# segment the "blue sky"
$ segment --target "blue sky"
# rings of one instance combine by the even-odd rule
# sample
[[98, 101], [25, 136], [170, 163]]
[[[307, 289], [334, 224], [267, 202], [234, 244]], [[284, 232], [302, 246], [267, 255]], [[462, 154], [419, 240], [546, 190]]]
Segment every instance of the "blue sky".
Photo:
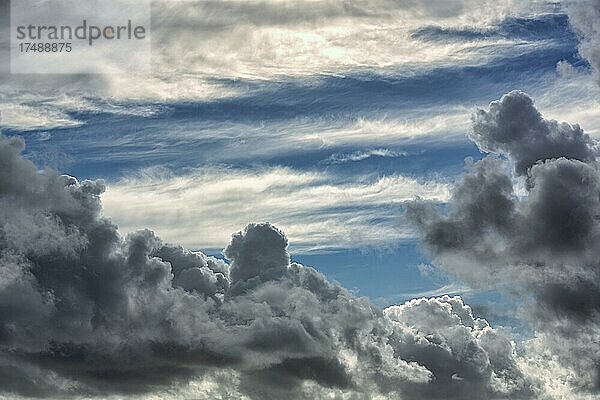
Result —
[[[418, 196], [445, 204], [454, 181], [463, 173], [466, 156], [478, 160], [483, 156], [467, 137], [471, 112], [515, 88], [528, 92], [546, 117], [580, 123], [591, 136], [599, 136], [598, 88], [592, 85], [590, 65], [578, 55], [579, 40], [559, 5], [540, 3], [486, 10], [483, 2], [468, 13], [463, 10], [397, 10], [363, 17], [333, 9], [325, 17], [306, 11], [267, 23], [249, 8], [223, 14], [228, 23], [191, 42], [181, 25], [173, 27], [160, 9], [156, 11], [156, 69], [151, 78], [121, 76], [93, 77], [40, 76], [1, 81], [2, 133], [23, 136], [27, 143], [26, 156], [40, 166], [51, 166], [79, 178], [105, 178], [104, 211], [125, 232], [149, 227], [166, 240], [217, 255], [232, 233], [255, 221], [269, 221], [286, 231], [293, 259], [313, 266], [351, 290], [384, 306], [416, 297], [449, 293], [461, 294], [482, 310], [496, 301], [496, 294], [480, 293], [436, 271], [419, 248], [414, 234], [403, 218], [403, 202]], [[178, 48], [188, 48], [191, 56], [176, 60], [171, 52]], [[185, 8], [170, 14], [173, 19], [184, 18]], [[502, 322], [504, 313], [487, 318]], [[251, 37], [244, 37], [245, 29], [253, 29]]]

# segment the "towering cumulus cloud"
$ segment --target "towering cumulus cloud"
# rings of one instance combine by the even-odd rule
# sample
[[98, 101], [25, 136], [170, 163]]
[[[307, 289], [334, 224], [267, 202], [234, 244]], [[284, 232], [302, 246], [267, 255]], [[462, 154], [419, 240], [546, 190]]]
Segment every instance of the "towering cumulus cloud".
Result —
[[5, 396], [53, 398], [155, 395], [161, 398], [252, 399], [279, 398], [424, 398], [500, 398], [532, 395], [540, 388], [522, 372], [509, 335], [472, 316], [471, 309], [458, 297], [419, 299], [381, 311], [324, 278], [313, 269], [290, 262], [285, 234], [269, 224], [252, 224], [234, 235], [224, 252], [230, 263], [164, 243], [148, 229], [122, 237], [110, 220], [102, 216], [99, 196], [105, 188], [101, 181], [79, 181], [48, 169], [40, 170], [20, 155], [25, 145], [21, 139], [0, 137], [0, 388]]
[[491, 155], [474, 164], [454, 190], [447, 214], [442, 215], [429, 203], [417, 201], [408, 206], [408, 215], [422, 235], [424, 245], [431, 253], [437, 264], [475, 286], [497, 285], [520, 295], [529, 305], [528, 316], [543, 343], [541, 347], [550, 352], [571, 370], [569, 384], [583, 391], [597, 391], [600, 386], [600, 250], [597, 245], [600, 238], [600, 173], [596, 158], [596, 144], [578, 126], [543, 119], [526, 93], [515, 91], [490, 104], [489, 110], [478, 110], [473, 119], [473, 131], [470, 136], [482, 150], [504, 156], [506, 161]]

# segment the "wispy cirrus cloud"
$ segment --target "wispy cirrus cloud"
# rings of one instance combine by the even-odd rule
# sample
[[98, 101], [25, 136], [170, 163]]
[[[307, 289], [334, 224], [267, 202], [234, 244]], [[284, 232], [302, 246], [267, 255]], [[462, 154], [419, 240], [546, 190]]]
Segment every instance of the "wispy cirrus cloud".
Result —
[[363, 247], [375, 245], [389, 245], [409, 235], [401, 226], [396, 208], [404, 201], [418, 197], [440, 201], [447, 200], [449, 190], [447, 184], [440, 182], [424, 182], [397, 174], [363, 181], [357, 178], [335, 182], [326, 173], [299, 171], [288, 168], [268, 168], [261, 170], [217, 169], [201, 169], [184, 175], [173, 175], [164, 171], [148, 171], [109, 185], [103, 199], [105, 210], [124, 231], [132, 231], [150, 224], [167, 240], [195, 248], [220, 248], [226, 243], [233, 228], [257, 220], [272, 222], [286, 229], [297, 250], [333, 247]]
[[364, 160], [373, 157], [400, 157], [408, 155], [406, 152], [398, 152], [394, 151], [384, 148], [374, 149], [361, 151], [357, 151], [350, 153], [336, 153], [331, 155], [331, 156], [322, 162], [325, 164], [341, 164], [349, 162], [356, 162]]

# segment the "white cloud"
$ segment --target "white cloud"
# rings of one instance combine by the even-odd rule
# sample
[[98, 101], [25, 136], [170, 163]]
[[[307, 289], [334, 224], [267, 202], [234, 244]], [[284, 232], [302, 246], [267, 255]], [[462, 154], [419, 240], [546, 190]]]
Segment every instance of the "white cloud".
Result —
[[274, 168], [255, 171], [212, 168], [198, 171], [182, 176], [174, 176], [164, 171], [152, 170], [108, 186], [103, 198], [105, 212], [125, 231], [132, 231], [146, 226], [151, 227], [167, 240], [195, 248], [221, 248], [227, 241], [231, 232], [251, 221], [269, 221], [282, 227], [297, 247], [307, 249], [316, 246], [352, 247], [391, 243], [409, 235], [400, 225], [398, 204], [417, 196], [428, 199], [444, 201], [448, 196], [447, 184], [436, 182], [420, 182], [414, 179], [397, 175], [382, 177], [373, 181], [333, 183], [325, 173], [301, 172], [286, 168]]
[[563, 2], [569, 15], [569, 20], [571, 24], [581, 35], [581, 40], [579, 46], [579, 53], [588, 60], [596, 73], [599, 84], [600, 82], [598, 72], [600, 72], [600, 51], [598, 48], [600, 41], [600, 3], [596, 0], [564, 0]]
[[203, 156], [209, 162], [215, 163], [266, 158], [274, 155], [279, 157], [285, 154], [297, 154], [331, 148], [359, 146], [368, 148], [349, 154], [340, 154], [332, 156], [353, 159], [369, 156], [393, 156], [393, 152], [386, 153], [382, 146], [393, 147], [416, 139], [433, 138], [437, 144], [462, 140], [468, 128], [471, 109], [465, 107], [454, 107], [446, 109], [405, 110], [401, 115], [391, 115], [378, 118], [357, 118], [350, 121], [339, 119], [333, 121], [322, 118], [303, 118], [270, 123], [248, 124], [226, 122], [211, 129], [178, 129], [176, 124], [171, 132], [170, 127], [160, 130], [160, 139], [189, 140], [199, 138], [203, 140], [211, 140], [222, 145]]
[[334, 154], [328, 158], [325, 162], [327, 164], [340, 164], [350, 162], [355, 162], [364, 160], [373, 157], [383, 157], [390, 158], [406, 156], [408, 154], [405, 152], [397, 152], [384, 148], [376, 149], [362, 151], [357, 151], [350, 153], [338, 153]]
[[560, 400], [564, 399], [581, 400], [593, 400], [598, 398], [598, 394], [576, 388], [580, 385], [579, 378], [572, 368], [561, 361], [555, 351], [556, 349], [548, 346], [547, 338], [543, 334], [538, 334], [533, 338], [525, 341], [519, 344], [520, 350], [517, 359], [517, 363], [520, 369], [529, 377], [534, 380], [539, 382], [540, 391], [536, 397], [543, 400]]
[[10, 85], [0, 86], [0, 127], [9, 128], [25, 131], [36, 129], [48, 129], [76, 127], [83, 125], [85, 121], [74, 118], [69, 114], [79, 112], [104, 113], [127, 116], [139, 116], [146, 117], [154, 115], [162, 111], [161, 106], [125, 103], [108, 98], [103, 99], [97, 98], [93, 100], [78, 90], [69, 93], [65, 91], [41, 90], [35, 93], [22, 92], [10, 87]]
[[460, 106], [449, 108], [439, 108], [435, 110], [423, 109], [404, 117], [400, 116], [377, 119], [361, 118], [341, 128], [330, 128], [318, 132], [301, 135], [297, 140], [307, 142], [319, 140], [322, 147], [350, 144], [367, 143], [376, 143], [380, 145], [397, 143], [398, 140], [406, 140], [426, 136], [436, 136], [436, 140], [454, 139], [463, 136], [469, 125], [470, 108]]
[[589, 135], [600, 137], [600, 97], [600, 87], [594, 84], [594, 77], [587, 72], [576, 69], [564, 61], [557, 65], [557, 79], [546, 85], [539, 88], [536, 94], [538, 107], [550, 118], [573, 123], [579, 123]]
[[80, 122], [71, 118], [63, 112], [53, 107], [33, 107], [21, 104], [9, 103], [0, 103], [0, 126], [10, 128], [16, 128], [21, 130], [40, 129], [50, 129], [60, 127], [69, 127], [80, 126]]
[[[491, 38], [451, 43], [427, 42], [411, 37], [413, 29], [425, 26], [484, 28], [508, 15], [536, 12], [544, 6], [513, 1], [499, 5], [494, 2], [457, 1], [449, 3], [444, 1], [425, 2], [380, 0], [375, 2], [362, 1], [350, 3], [340, 0], [285, 2], [273, 0], [257, 2], [235, 1], [182, 1], [160, 0], [153, 3], [152, 54], [152, 72], [143, 74], [122, 70], [109, 59], [104, 62], [107, 75], [77, 77], [68, 82], [52, 77], [40, 75], [34, 78], [7, 76], [1, 91], [14, 93], [13, 103], [26, 106], [22, 93], [31, 93], [42, 98], [47, 91], [52, 96], [58, 93], [78, 94], [80, 89], [89, 98], [153, 101], [207, 100], [235, 96], [240, 93], [223, 83], [222, 78], [269, 80], [293, 77], [298, 78], [331, 74], [342, 75], [358, 71], [412, 75], [418, 71], [435, 67], [480, 64], [513, 51], [513, 42], [505, 39]], [[52, 123], [60, 125], [64, 118], [54, 117]], [[36, 126], [25, 120], [24, 127]]]
[[408, 299], [437, 297], [447, 295], [457, 295], [464, 296], [472, 292], [473, 289], [464, 284], [456, 283], [449, 283], [434, 289], [424, 290], [398, 294], [384, 297], [380, 297], [373, 300], [375, 304], [382, 306], [388, 306], [391, 304], [397, 304]]

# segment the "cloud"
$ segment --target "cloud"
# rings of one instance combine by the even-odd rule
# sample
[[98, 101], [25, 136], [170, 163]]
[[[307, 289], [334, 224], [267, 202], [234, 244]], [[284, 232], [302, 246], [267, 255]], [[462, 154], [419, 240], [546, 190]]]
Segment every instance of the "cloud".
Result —
[[597, 73], [600, 71], [600, 1], [596, 0], [566, 0], [564, 5], [569, 16], [570, 23], [579, 33], [582, 39], [579, 46], [579, 51], [582, 56], [588, 60]]
[[[500, 5], [493, 2], [455, 1], [451, 4], [441, 1], [420, 2], [387, 0], [348, 2], [337, 0], [301, 1], [292, 3], [277, 1], [244, 2], [240, 1], [179, 2], [165, 1], [157, 2], [153, 10], [153, 40], [156, 50], [154, 60], [160, 72], [168, 74], [173, 67], [210, 76], [219, 70], [219, 75], [261, 78], [272, 78], [282, 74], [289, 76], [305, 76], [323, 73], [340, 73], [363, 68], [383, 68], [393, 65], [438, 64], [447, 61], [449, 57], [467, 59], [482, 48], [472, 43], [459, 43], [443, 46], [415, 46], [410, 36], [412, 28], [426, 24], [487, 26], [508, 14], [522, 12], [525, 8], [518, 1]], [[178, 57], [177, 66], [173, 65], [173, 54], [184, 46], [188, 49], [184, 58]], [[529, 4], [529, 10], [538, 8]]]
[[572, 125], [544, 119], [535, 107], [531, 98], [521, 91], [514, 91], [505, 95], [498, 101], [492, 102], [489, 107], [489, 111], [479, 109], [473, 117], [473, 129], [470, 137], [478, 146], [484, 152], [501, 154], [510, 157], [515, 163], [516, 172], [523, 176], [532, 165], [541, 160], [563, 157], [583, 161], [590, 161], [594, 159], [595, 155], [592, 141], [579, 125]]
[[357, 298], [309, 267], [290, 262], [285, 234], [268, 223], [252, 223], [232, 237], [224, 252], [230, 263], [165, 243], [147, 228], [122, 237], [113, 223], [101, 214], [100, 194], [106, 189], [102, 181], [79, 181], [49, 169], [39, 170], [21, 155], [24, 145], [22, 139], [0, 137], [0, 269], [0, 370], [4, 371], [1, 390], [7, 397], [28, 396], [48, 398], [131, 396], [194, 397], [193, 393], [206, 398], [310, 398], [330, 395], [366, 398], [408, 396], [412, 398], [463, 398], [467, 393], [490, 398], [530, 393], [534, 385], [522, 375], [508, 336], [473, 315], [458, 296], [414, 301], [382, 311], [363, 298]]
[[0, 104], [0, 122], [3, 127], [21, 129], [19, 130], [40, 129], [51, 129], [59, 127], [69, 127], [78, 126], [82, 123], [71, 118], [63, 112], [57, 109], [40, 107], [36, 108], [21, 104], [9, 103]]
[[109, 185], [103, 199], [106, 211], [124, 231], [134, 231], [150, 224], [167, 240], [183, 244], [195, 249], [221, 247], [226, 243], [231, 232], [255, 220], [270, 221], [283, 228], [293, 241], [296, 250], [309, 249], [318, 246], [337, 247], [368, 246], [382, 244], [390, 245], [409, 234], [398, 226], [398, 215], [393, 213], [382, 219], [382, 213], [415, 196], [442, 201], [447, 200], [448, 190], [446, 183], [432, 181], [424, 182], [398, 174], [361, 180], [338, 181], [327, 173], [300, 171], [288, 168], [275, 167], [255, 170], [212, 168], [206, 168], [178, 176], [165, 171], [153, 170]]
[[[526, 302], [529, 321], [540, 333], [541, 340], [551, 353], [572, 369], [574, 376], [569, 384], [583, 390], [598, 390], [598, 363], [600, 351], [597, 340], [600, 326], [599, 278], [598, 251], [596, 245], [600, 231], [598, 220], [600, 213], [600, 180], [595, 148], [596, 144], [577, 126], [543, 119], [528, 96], [520, 92], [511, 92], [489, 106], [489, 110], [479, 110], [474, 117], [472, 139], [485, 151], [497, 152], [507, 157], [507, 162], [490, 155], [469, 167], [467, 173], [453, 190], [447, 213], [442, 214], [431, 204], [421, 201], [410, 203], [407, 215], [420, 232], [423, 244], [440, 267], [476, 287], [496, 286], [518, 295]], [[517, 175], [511, 176], [511, 165]]]
[[558, 79], [553, 83], [531, 93], [536, 99], [536, 106], [542, 112], [547, 120], [554, 119], [572, 122], [576, 121], [584, 130], [588, 134], [594, 138], [600, 137], [600, 115], [596, 111], [600, 105], [600, 85], [594, 85], [586, 68], [580, 66], [576, 67], [564, 61], [557, 64], [557, 73]]
[[456, 389], [462, 391], [462, 395], [477, 398], [485, 398], [490, 396], [488, 387], [492, 387], [500, 394], [518, 397], [532, 395], [532, 388], [517, 366], [515, 358], [509, 356], [515, 352], [510, 337], [505, 331], [491, 329], [485, 320], [474, 318], [470, 307], [464, 304], [458, 295], [454, 297], [445, 296], [438, 298], [412, 300], [401, 306], [392, 306], [383, 311], [386, 315], [403, 326], [433, 340], [437, 346], [433, 348], [427, 345], [423, 348], [419, 344], [409, 350], [416, 359], [424, 359], [424, 365], [434, 373], [437, 388], [426, 388], [427, 396], [442, 397], [449, 390]]

